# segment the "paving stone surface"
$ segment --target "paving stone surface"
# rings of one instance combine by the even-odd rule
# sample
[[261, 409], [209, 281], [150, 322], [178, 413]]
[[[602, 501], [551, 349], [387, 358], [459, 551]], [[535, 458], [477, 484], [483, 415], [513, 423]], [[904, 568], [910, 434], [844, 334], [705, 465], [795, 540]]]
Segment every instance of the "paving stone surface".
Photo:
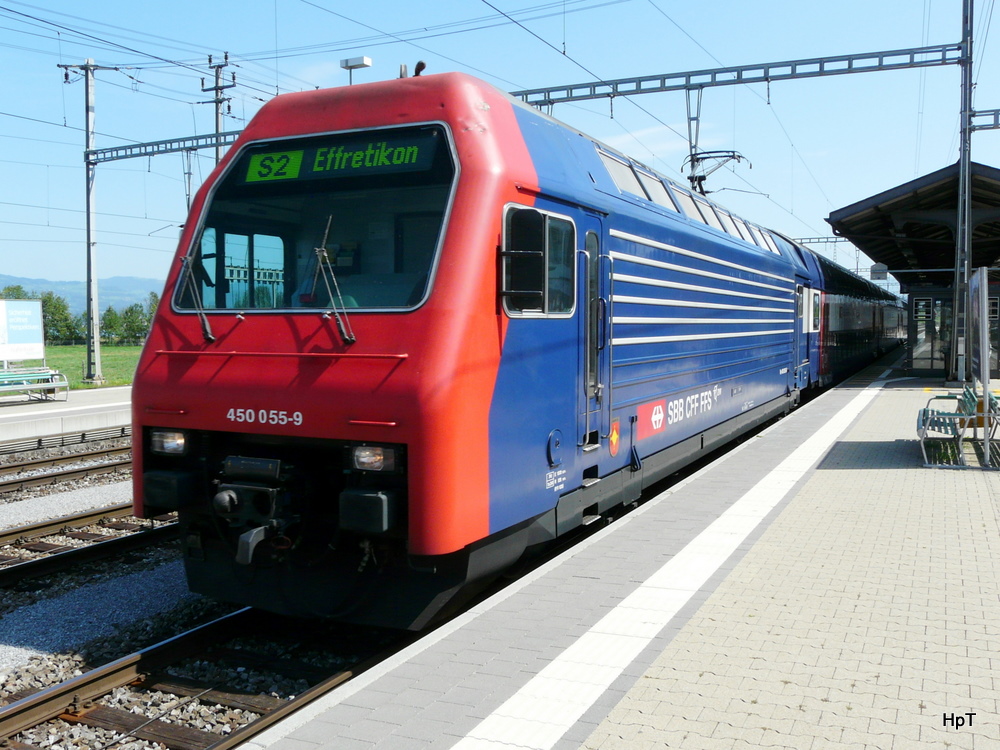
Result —
[[849, 432], [836, 443], [794, 498], [582, 746], [590, 750], [655, 747], [724, 749], [757, 747], [910, 749], [1000, 747], [1000, 530], [997, 505], [1000, 474], [977, 469], [957, 470], [923, 468], [914, 437], [913, 417], [929, 396], [924, 387], [907, 387], [905, 382], [884, 389]]

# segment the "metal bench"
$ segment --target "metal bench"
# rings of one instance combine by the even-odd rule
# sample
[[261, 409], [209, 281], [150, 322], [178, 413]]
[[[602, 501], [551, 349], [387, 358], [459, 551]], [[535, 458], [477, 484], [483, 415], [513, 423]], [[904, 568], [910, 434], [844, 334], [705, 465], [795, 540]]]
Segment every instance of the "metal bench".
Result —
[[11, 394], [26, 394], [30, 399], [43, 400], [54, 400], [60, 392], [64, 394], [64, 400], [68, 398], [69, 384], [67, 378], [61, 372], [43, 367], [41, 368], [17, 368], [0, 370], [0, 396]]
[[[998, 421], [998, 398], [988, 391], [985, 395], [986, 411], [980, 404], [980, 399], [972, 386], [966, 385], [960, 393], [942, 394], [931, 397], [924, 408], [918, 413], [917, 428], [925, 466], [946, 466], [954, 464], [929, 461], [927, 449], [927, 441], [937, 439], [951, 442], [954, 456], [960, 466], [968, 466], [962, 451], [962, 442], [970, 426], [974, 429], [973, 437], [978, 439], [978, 428], [989, 429], [991, 438], [995, 433]], [[950, 409], [935, 408], [931, 405], [941, 401], [950, 401], [954, 403]]]

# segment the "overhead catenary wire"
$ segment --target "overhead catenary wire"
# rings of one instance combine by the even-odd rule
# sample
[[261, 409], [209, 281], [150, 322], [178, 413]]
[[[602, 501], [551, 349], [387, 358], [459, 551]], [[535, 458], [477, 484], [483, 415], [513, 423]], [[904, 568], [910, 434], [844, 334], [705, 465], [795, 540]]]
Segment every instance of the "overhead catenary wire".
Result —
[[91, 34], [73, 29], [49, 20], [39, 18], [4, 6], [0, 6], [0, 11], [4, 11], [21, 16], [88, 39], [105, 44], [111, 45], [122, 50], [161, 61], [169, 64], [199, 72], [197, 68], [179, 61], [171, 60], [149, 52], [142, 52], [128, 46], [106, 40]]
[[[130, 73], [140, 82], [137, 89], [111, 75], [101, 77], [100, 86], [108, 85], [119, 90], [133, 89], [137, 95], [136, 102], [141, 97], [150, 99], [139, 106], [156, 107], [158, 101], [183, 101], [188, 94], [180, 90], [188, 83], [204, 73], [203, 66], [188, 58], [195, 54], [200, 60], [204, 54], [195, 44], [100, 22], [96, 20], [39, 7], [15, 0], [0, 0], [5, 11], [9, 11], [12, 7], [43, 19], [52, 18], [64, 26], [81, 30], [90, 36], [77, 36], [71, 31], [54, 28], [46, 24], [25, 19], [5, 25], [12, 26], [29, 23], [33, 26], [24, 25], [20, 33], [32, 35], [31, 39], [48, 39], [52, 49], [44, 49], [46, 43], [38, 44], [35, 53], [54, 55], [58, 46], [60, 50], [58, 61], [65, 61], [65, 54], [75, 55], [82, 45], [97, 45], [115, 60], [140, 60], [135, 53], [122, 54], [122, 46], [138, 50], [143, 56], [147, 47], [158, 53], [157, 58], [144, 56]], [[441, 56], [430, 48], [437, 45], [420, 43], [437, 38], [514, 25], [508, 17], [516, 19], [523, 25], [533, 26], [536, 20], [557, 16], [561, 17], [563, 32], [563, 49], [559, 49], [557, 34], [548, 34], [557, 43], [549, 46], [567, 61], [570, 56], [565, 52], [578, 53], [585, 48], [575, 44], [572, 36], [567, 40], [565, 31], [567, 15], [616, 4], [583, 0], [556, 0], [507, 11], [507, 16], [491, 9], [487, 12], [474, 12], [456, 20], [416, 27], [411, 22], [407, 31], [382, 32], [372, 26], [367, 26], [373, 33], [355, 35], [358, 44], [374, 43], [386, 45], [410, 44], [417, 39], [414, 48], [428, 49], [442, 60], [449, 60], [470, 69], [463, 61], [454, 57]], [[246, 73], [240, 77], [249, 86], [233, 92], [236, 97], [233, 111], [245, 113], [242, 121], [249, 119], [256, 107], [255, 102], [271, 97], [279, 80], [283, 90], [300, 84], [312, 87], [314, 83], [305, 79], [313, 77], [308, 73], [298, 80], [288, 74], [293, 68], [282, 63], [282, 70], [278, 70], [279, 62], [286, 59], [350, 48], [352, 40], [344, 33], [340, 38], [314, 45], [278, 47], [277, 35], [273, 47], [265, 40], [266, 49], [248, 52], [243, 56], [234, 52], [231, 59]], [[655, 162], [659, 146], [653, 146], [654, 142], [632, 124], [641, 122], [641, 118], [632, 118], [623, 115], [631, 108], [623, 108], [617, 101], [616, 114], [624, 109], [621, 117], [614, 118], [613, 125], [634, 139], [644, 154], [647, 150]], [[804, 170], [820, 189], [826, 202], [831, 203], [824, 189], [829, 187], [828, 183], [820, 184], [816, 176], [808, 153], [798, 153], [800, 147], [789, 137], [794, 128], [783, 126], [780, 116], [788, 107], [774, 106], [771, 111], [796, 154], [794, 162], [803, 164]], [[704, 45], [658, 6], [663, 6], [680, 21], [684, 19], [664, 3], [647, 0], [648, 5], [702, 51], [715, 59]], [[329, 0], [302, 1], [303, 5], [319, 8], [325, 3], [336, 9], [340, 5]], [[346, 23], [330, 22], [325, 25], [335, 31], [334, 36], [345, 29], [352, 31]], [[799, 222], [802, 218], [780, 204], [780, 196], [775, 205], [789, 213]], [[57, 121], [56, 111], [41, 113], [51, 115], [48, 120]], [[190, 63], [192, 67], [176, 67], [173, 62]], [[686, 140], [684, 135], [671, 128], [675, 137]], [[91, 41], [90, 37], [105, 39], [106, 44]], [[101, 138], [118, 138], [101, 132]], [[979, 69], [983, 70], [983, 58], [979, 57]], [[281, 0], [291, 6], [296, 0]], [[497, 79], [487, 71], [483, 71], [488, 78]], [[427, 21], [438, 21], [427, 13]], [[199, 165], [205, 154], [197, 154]], [[670, 123], [677, 125], [670, 117], [663, 117]], [[606, 118], [606, 110], [596, 113]], [[668, 135], [664, 141], [672, 149]], [[172, 100], [170, 95], [176, 93], [178, 100]], [[667, 127], [663, 121], [656, 117], [660, 125]], [[652, 112], [658, 113], [658, 107], [651, 107]], [[397, 28], [408, 24], [397, 22]], [[615, 143], [621, 140], [612, 134]], [[987, 0], [992, 10], [993, 0]], [[0, 12], [3, 16], [10, 18], [9, 14]], [[61, 87], [64, 98], [67, 91]], [[536, 30], [546, 27], [535, 25]], [[77, 144], [64, 144], [75, 148]], [[988, 14], [982, 14], [979, 19], [985, 18]], [[645, 111], [640, 106], [636, 111]], [[193, 132], [202, 132], [196, 127]], [[741, 97], [742, 102], [746, 103], [745, 97]], [[587, 63], [585, 55], [582, 62]]]
[[[750, 85], [744, 87], [767, 104], [771, 113], [793, 151], [828, 204], [832, 208], [833, 204], [795, 144], [773, 105], [770, 95], [766, 97]], [[646, 1], [666, 18], [700, 49], [722, 68], [727, 66], [684, 29], [652, 0]], [[786, 211], [798, 218], [789, 208], [781, 207]]]
[[[83, 132], [87, 132], [84, 127], [72, 126], [50, 121], [18, 114], [0, 111], [0, 116], [13, 118], [60, 128]], [[131, 143], [140, 143], [138, 141], [121, 136], [98, 132], [94, 134], [125, 141]], [[78, 144], [66, 144], [69, 145], [80, 145]]]
[[[487, 0], [480, 0], [485, 4], [508, 19], [513, 23], [574, 64], [596, 80], [604, 80], [603, 78], [592, 71], [586, 66], [572, 56], [563, 53], [555, 46], [504, 12], [498, 9]], [[682, 134], [633, 100], [628, 98], [629, 103], [644, 112], [665, 127], [680, 137], [685, 138]]]
[[[833, 205], [809, 166], [805, 161], [777, 113], [770, 107], [771, 112], [790, 145], [793, 151], [829, 205]], [[562, 54], [558, 48], [514, 19], [510, 20], [554, 51], [572, 62], [594, 79], [600, 81], [605, 79], [592, 71], [585, 65], [571, 56]], [[627, 97], [629, 103], [655, 120], [683, 140], [687, 141], [687, 137], [679, 132], [647, 109], [636, 102], [631, 97]], [[715, 61], [721, 65], [723, 64], [703, 46], [699, 43], [668, 15], [651, 0], [648, 0], [649, 4], [676, 26]], [[771, 202], [801, 222], [801, 218], [795, 215], [794, 210], [785, 207], [770, 198]], [[509, 17], [487, 0], [480, 0], [485, 4], [497, 12]], [[762, 95], [750, 88], [758, 97]], [[751, 184], [744, 179], [745, 184]]]
[[455, 59], [429, 49], [410, 40], [399, 37], [395, 35], [382, 32], [374, 27], [367, 24], [348, 17], [340, 13], [321, 6], [309, 0], [300, 0], [305, 4], [310, 5], [318, 9], [378, 32], [390, 37], [396, 41], [407, 44], [422, 51], [429, 52], [436, 56], [450, 61], [489, 76], [490, 74], [477, 68], [465, 64]]
[[[465, 31], [484, 28], [484, 23], [488, 26], [496, 25], [494, 18], [502, 18], [506, 21], [517, 24], [530, 33], [533, 33], [518, 20], [514, 17], [516, 13], [506, 13], [487, 3], [497, 15], [492, 17], [488, 16], [439, 26], [435, 28], [441, 29], [450, 26], [463, 25], [467, 28], [449, 29], [441, 33], [461, 33]], [[520, 10], [517, 14], [531, 17], [526, 20], [534, 20], [551, 16], [558, 12], [564, 17], [568, 11], [566, 2], [558, 3], [550, 3]], [[401, 42], [412, 43], [401, 34], [386, 32], [369, 25], [354, 21], [361, 25], [394, 42]], [[161, 56], [149, 53], [145, 53], [150, 58], [159, 63], [168, 62], [173, 65], [185, 67], [190, 70], [192, 66], [186, 65], [183, 61], [169, 60]], [[623, 0], [613, 0], [597, 3], [586, 3], [586, 0], [576, 0], [577, 4], [584, 3], [584, 7], [576, 10], [585, 10], [617, 3]], [[338, 16], [347, 20], [354, 20], [342, 14], [319, 5], [309, 0], [300, 0], [304, 3]], [[663, 125], [674, 132], [678, 137], [683, 137], [680, 133], [633, 101], [635, 106], [644, 111]], [[27, 14], [21, 14], [41, 25], [50, 24], [62, 28], [59, 24]], [[240, 86], [262, 94], [270, 95], [270, 91], [252, 86], [243, 81]], [[133, 48], [108, 40], [101, 40], [110, 46], [128, 49]], [[485, 75], [493, 77], [486, 71], [464, 64], [464, 66]], [[154, 69], [149, 65], [144, 66], [129, 64], [138, 70], [149, 70]], [[84, 32], [77, 32], [88, 38], [99, 38], [94, 35]], [[242, 57], [248, 59], [252, 58], [252, 54], [247, 56], [233, 55], [234, 61]], [[589, 74], [595, 75], [577, 61], [572, 60]], [[463, 65], [460, 61], [438, 54], [445, 59]], [[4, 10], [20, 14], [19, 12], [0, 6], [0, 10]], [[273, 60], [277, 60], [281, 56], [273, 52]], [[79, 20], [85, 20], [68, 14], [63, 15]], [[141, 92], [157, 97], [157, 94], [146, 91]], [[418, 48], [429, 51], [420, 45], [412, 44]], [[558, 52], [560, 51], [545, 41], [545, 43]], [[15, 3], [27, 7], [35, 7], [22, 3]], [[425, 30], [420, 30], [425, 32], [422, 36], [428, 36]], [[542, 38], [535, 35], [540, 40], [544, 42]], [[171, 97], [160, 97], [167, 99]], [[118, 29], [122, 27], [112, 27]]]
[[[233, 53], [231, 57], [234, 65], [246, 65], [292, 57], [341, 51], [363, 45], [391, 44], [407, 40], [405, 36], [412, 35], [414, 39], [429, 38], [490, 28], [500, 25], [496, 16], [486, 16], [395, 33], [386, 32], [369, 26], [378, 35], [315, 45], [309, 45], [282, 50], [270, 50], [246, 53]], [[39, 28], [51, 25], [68, 34], [74, 34], [91, 43], [99, 41], [109, 51], [125, 49], [135, 52], [146, 58], [140, 62], [122, 62], [117, 65], [146, 71], [155, 70], [166, 72], [171, 68], [179, 67], [190, 71], [196, 69], [198, 61], [186, 59], [173, 59], [147, 52], [142, 52], [130, 46], [89, 32], [72, 29], [64, 25], [0, 5], [0, 10], [15, 14]], [[559, 13], [573, 13], [625, 2], [630, 0], [568, 0], [569, 4], [579, 7], [566, 9], [566, 3], [554, 2], [533, 6], [512, 12], [510, 16], [528, 16], [528, 20], [546, 18]], [[140, 32], [109, 24], [97, 24], [90, 19], [41, 8], [14, 0], [8, 0], [8, 5], [16, 5], [41, 12], [46, 12], [79, 22], [126, 32], [134, 36], [125, 38], [131, 40], [136, 36], [169, 43], [175, 47], [189, 53], [193, 51], [188, 44], [162, 36]], [[247, 77], [240, 86], [268, 97], [274, 93], [265, 81]], [[314, 83], [282, 73], [283, 78], [294, 80], [312, 87], [317, 87]], [[476, 67], [442, 56], [475, 71]], [[301, 0], [319, 9], [334, 12], [319, 5]], [[208, 52], [198, 50], [197, 55], [201, 57]], [[283, 91], [295, 90], [286, 86]]]
[[[513, 16], [501, 10], [486, 0], [482, 1], [499, 16], [516, 25], [556, 52], [562, 55], [593, 77], [600, 78], [592, 71], [573, 57], [566, 54], [540, 36], [536, 34]], [[783, 132], [805, 168], [822, 193], [822, 189], [809, 167], [805, 162], [780, 119], [775, 111], [774, 115]], [[714, 59], [716, 59], [704, 46], [699, 43], [668, 15], [651, 0], [648, 3], [679, 29], [690, 39]], [[633, 101], [633, 105], [661, 124], [680, 138], [685, 138], [682, 134], [641, 105]], [[394, 41], [412, 43], [398, 34], [389, 33], [363, 23], [358, 24], [388, 37]], [[302, 0], [304, 3], [346, 19], [351, 20], [346, 16], [321, 6], [309, 0]], [[166, 59], [157, 55], [148, 55], [153, 59], [161, 62]], [[560, 10], [565, 18], [566, 7], [564, 2]], [[169, 61], [173, 64], [181, 65], [180, 61]], [[415, 44], [413, 46], [427, 50], [425, 48]], [[829, 199], [824, 192], [824, 196], [829, 204]], [[279, 55], [275, 55], [273, 59], [278, 60]], [[268, 93], [261, 89], [260, 93]], [[161, 97], [169, 100], [171, 97]], [[111, 42], [112, 46], [118, 43]]]
[[[70, 213], [85, 213], [84, 209], [75, 209], [51, 206], [4, 201], [0, 201], [0, 205], [21, 208], [25, 208]], [[174, 221], [172, 219], [116, 213], [112, 212], [95, 212], [95, 215], [108, 217], [141, 220], [142, 221], [154, 221], [158, 223]], [[18, 223], [4, 220], [0, 220], [0, 223]]]
[[[51, 27], [56, 30], [101, 45], [109, 51], [123, 51], [138, 55], [146, 59], [150, 59], [174, 68], [179, 68], [201, 75], [203, 70], [194, 63], [172, 59], [147, 51], [142, 51], [130, 46], [116, 42], [82, 31], [71, 28], [53, 21], [28, 14], [0, 5], [0, 11], [27, 19], [44, 27]], [[271, 97], [272, 92], [266, 89], [243, 85], [247, 88]], [[125, 64], [119, 64], [111, 67], [138, 67]]]

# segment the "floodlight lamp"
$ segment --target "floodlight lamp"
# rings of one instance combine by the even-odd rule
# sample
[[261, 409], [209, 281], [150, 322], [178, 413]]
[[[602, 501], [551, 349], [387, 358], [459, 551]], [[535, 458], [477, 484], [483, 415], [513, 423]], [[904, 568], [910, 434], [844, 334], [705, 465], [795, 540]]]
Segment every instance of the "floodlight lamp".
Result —
[[349, 73], [349, 83], [353, 84], [353, 71], [357, 69], [372, 67], [372, 59], [366, 56], [352, 58], [342, 59], [340, 63], [341, 68], [347, 70]]

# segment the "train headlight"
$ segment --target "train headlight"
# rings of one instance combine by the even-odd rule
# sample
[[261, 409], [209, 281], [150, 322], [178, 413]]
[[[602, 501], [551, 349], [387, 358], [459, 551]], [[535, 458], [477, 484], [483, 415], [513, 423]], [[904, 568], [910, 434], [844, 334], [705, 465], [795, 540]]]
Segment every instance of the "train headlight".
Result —
[[396, 459], [395, 449], [381, 446], [355, 446], [351, 452], [353, 469], [369, 471], [394, 471]]
[[155, 429], [150, 431], [150, 449], [152, 453], [162, 455], [182, 455], [186, 453], [186, 435], [184, 431], [176, 430]]

